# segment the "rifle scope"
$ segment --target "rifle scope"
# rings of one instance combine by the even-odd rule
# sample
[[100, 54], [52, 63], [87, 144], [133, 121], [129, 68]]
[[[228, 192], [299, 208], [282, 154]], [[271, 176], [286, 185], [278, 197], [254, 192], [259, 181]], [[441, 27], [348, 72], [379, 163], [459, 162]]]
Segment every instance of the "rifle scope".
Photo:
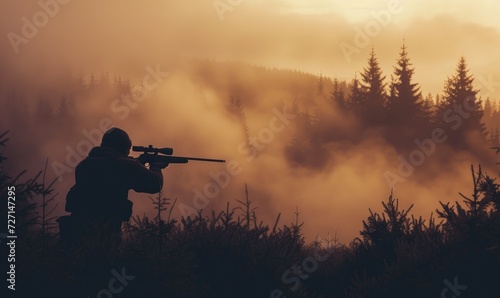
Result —
[[132, 149], [135, 153], [136, 152], [153, 153], [156, 154], [160, 153], [166, 155], [172, 155], [173, 153], [173, 148], [167, 148], [169, 147], [161, 148], [155, 148], [151, 145], [147, 146], [149, 147], [139, 146], [133, 146]]

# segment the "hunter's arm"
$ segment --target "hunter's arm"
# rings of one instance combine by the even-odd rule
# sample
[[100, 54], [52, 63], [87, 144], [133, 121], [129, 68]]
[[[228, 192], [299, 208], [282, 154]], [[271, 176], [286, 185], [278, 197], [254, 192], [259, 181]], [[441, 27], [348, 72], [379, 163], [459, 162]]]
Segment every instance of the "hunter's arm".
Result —
[[149, 169], [144, 166], [136, 160], [130, 160], [130, 180], [129, 182], [130, 188], [137, 192], [151, 193], [151, 194], [159, 192], [163, 186], [163, 176], [160, 168], [152, 167]]

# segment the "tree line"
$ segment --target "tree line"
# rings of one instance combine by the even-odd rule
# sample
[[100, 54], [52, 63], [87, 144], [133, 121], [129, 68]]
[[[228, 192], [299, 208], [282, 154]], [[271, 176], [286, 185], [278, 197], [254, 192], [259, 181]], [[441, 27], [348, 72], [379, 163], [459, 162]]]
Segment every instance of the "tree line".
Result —
[[465, 57], [460, 57], [454, 74], [445, 81], [442, 94], [438, 94], [434, 97], [429, 93], [424, 97], [418, 83], [413, 80], [415, 69], [410, 61], [406, 46], [403, 44], [389, 81], [382, 71], [373, 48], [369, 56], [367, 66], [349, 82], [333, 79], [330, 91], [325, 90], [326, 78], [320, 76], [317, 85], [317, 94], [328, 99], [344, 120], [356, 119], [351, 126], [358, 125], [358, 129], [342, 129], [342, 123], [332, 121], [332, 117], [339, 117], [338, 114], [319, 109], [297, 109], [298, 115], [296, 134], [289, 143], [286, 150], [287, 157], [296, 164], [307, 166], [318, 166], [324, 163], [320, 160], [327, 154], [320, 149], [338, 141], [347, 141], [353, 145], [357, 145], [371, 135], [381, 137], [390, 145], [402, 152], [413, 149], [415, 139], [424, 139], [429, 137], [435, 128], [446, 130], [448, 147], [455, 151], [474, 151], [477, 144], [485, 147], [490, 145], [497, 146], [500, 142], [499, 128], [500, 124], [500, 110], [497, 102], [489, 99], [483, 101], [474, 85], [474, 76], [470, 74]]
[[[371, 51], [367, 66], [360, 74], [360, 79], [356, 75], [350, 84], [347, 93], [336, 79], [330, 97], [335, 104], [344, 111], [356, 113], [366, 125], [371, 126], [397, 127], [406, 133], [414, 131], [407, 131], [413, 127], [425, 128], [432, 127], [449, 127], [455, 124], [453, 117], [462, 114], [464, 124], [456, 134], [466, 131], [474, 131], [482, 135], [487, 135], [486, 126], [482, 121], [484, 116], [491, 119], [499, 115], [497, 104], [488, 99], [484, 105], [478, 94], [479, 90], [474, 88], [474, 78], [469, 72], [465, 58], [460, 57], [455, 73], [445, 81], [444, 88], [442, 95], [437, 95], [434, 100], [429, 93], [424, 99], [418, 83], [414, 82], [413, 77], [415, 70], [410, 61], [406, 46], [403, 44], [388, 85], [385, 78], [378, 62], [374, 49]], [[452, 110], [453, 114], [445, 113]]]

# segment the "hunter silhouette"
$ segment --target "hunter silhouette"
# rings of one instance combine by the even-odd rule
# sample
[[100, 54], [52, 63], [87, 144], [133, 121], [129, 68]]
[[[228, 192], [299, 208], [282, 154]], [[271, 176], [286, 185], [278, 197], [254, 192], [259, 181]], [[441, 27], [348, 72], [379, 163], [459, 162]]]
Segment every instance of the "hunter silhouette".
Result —
[[70, 190], [66, 198], [66, 211], [71, 212], [71, 216], [66, 216], [59, 218], [61, 237], [63, 243], [100, 250], [115, 249], [121, 240], [121, 226], [123, 221], [128, 221], [132, 213], [132, 203], [128, 198], [128, 191], [131, 189], [137, 192], [152, 193], [158, 193], [163, 188], [163, 177], [161, 170], [166, 167], [169, 163], [151, 163], [149, 169], [135, 159], [129, 156], [132, 143], [127, 133], [120, 128], [110, 128], [103, 136], [101, 146], [92, 148], [88, 156], [77, 165], [75, 172], [75, 184]]

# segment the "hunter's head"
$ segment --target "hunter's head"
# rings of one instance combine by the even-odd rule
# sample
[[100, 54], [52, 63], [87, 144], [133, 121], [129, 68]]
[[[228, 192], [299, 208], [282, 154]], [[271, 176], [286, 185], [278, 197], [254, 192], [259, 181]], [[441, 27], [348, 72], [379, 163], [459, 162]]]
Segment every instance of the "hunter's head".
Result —
[[106, 147], [113, 149], [126, 157], [130, 154], [130, 150], [132, 143], [127, 133], [123, 130], [119, 128], [113, 127], [105, 132], [102, 138], [101, 146]]

